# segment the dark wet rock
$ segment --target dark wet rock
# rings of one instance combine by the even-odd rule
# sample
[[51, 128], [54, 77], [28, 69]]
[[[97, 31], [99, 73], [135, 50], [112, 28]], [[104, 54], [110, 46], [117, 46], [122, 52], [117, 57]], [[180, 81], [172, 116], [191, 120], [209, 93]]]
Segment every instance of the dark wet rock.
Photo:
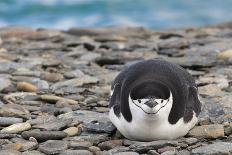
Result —
[[33, 130], [29, 130], [31, 131], [26, 131], [22, 133], [22, 137], [26, 139], [30, 139], [28, 138], [33, 137], [37, 140], [40, 141], [53, 140], [57, 140], [65, 138], [68, 135], [62, 131], [45, 131]]
[[49, 140], [45, 142], [39, 146], [38, 150], [46, 154], [57, 154], [64, 150], [66, 150], [68, 148], [68, 144], [66, 142], [62, 141], [53, 140]]
[[0, 117], [0, 126], [7, 126], [17, 123], [22, 123], [23, 121], [23, 119], [22, 118], [8, 117]]
[[60, 155], [92, 155], [94, 154], [87, 150], [66, 150], [61, 152], [60, 151]]
[[217, 155], [222, 154], [229, 154], [227, 155], [231, 154], [232, 150], [232, 143], [224, 142], [215, 142], [215, 143], [204, 146], [202, 146], [192, 150], [192, 154], [194, 155], [198, 155], [202, 154], [207, 155], [214, 155], [219, 154]]
[[90, 134], [88, 133], [84, 133], [79, 136], [69, 137], [64, 139], [64, 140], [69, 141], [87, 141], [93, 143], [95, 145], [100, 144], [98, 143], [103, 142], [109, 140], [109, 138], [107, 134], [92, 134], [94, 133]]

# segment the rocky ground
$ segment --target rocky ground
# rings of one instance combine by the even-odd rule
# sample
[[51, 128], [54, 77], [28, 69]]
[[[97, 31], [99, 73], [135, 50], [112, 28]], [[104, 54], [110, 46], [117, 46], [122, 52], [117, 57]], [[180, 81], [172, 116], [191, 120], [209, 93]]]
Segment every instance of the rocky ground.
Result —
[[[160, 154], [164, 155], [213, 154], [222, 154], [227, 155], [232, 154], [232, 39], [232, 24], [228, 23], [210, 27], [170, 30], [162, 32], [148, 30], [141, 28], [116, 28], [94, 29], [71, 29], [65, 32], [53, 30], [34, 30], [27, 28], [0, 28], [0, 148], [0, 155], [40, 155], [49, 154], [72, 155], [108, 155], [112, 154], [123, 155], [136, 155], [141, 154], [156, 155]], [[198, 125], [189, 132], [187, 136], [173, 141], [162, 140], [150, 142], [141, 142], [133, 141], [123, 138], [109, 120], [107, 114], [108, 110], [110, 84], [119, 71], [138, 60], [160, 58], [179, 64], [185, 68], [194, 76], [199, 87], [200, 99], [203, 105]]]

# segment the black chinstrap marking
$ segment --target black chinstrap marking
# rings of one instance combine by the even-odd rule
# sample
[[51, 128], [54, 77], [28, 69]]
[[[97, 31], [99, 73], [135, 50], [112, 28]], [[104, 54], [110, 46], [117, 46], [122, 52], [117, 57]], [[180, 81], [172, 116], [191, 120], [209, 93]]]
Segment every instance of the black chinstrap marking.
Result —
[[168, 101], [164, 104], [166, 105], [161, 106], [159, 110], [157, 112], [153, 113], [149, 113], [145, 111], [144, 111], [144, 110], [143, 108], [138, 105], [132, 100], [133, 104], [140, 108], [140, 109], [145, 112], [144, 113], [148, 114], [149, 115], [154, 115], [158, 113], [161, 109], [167, 105]]

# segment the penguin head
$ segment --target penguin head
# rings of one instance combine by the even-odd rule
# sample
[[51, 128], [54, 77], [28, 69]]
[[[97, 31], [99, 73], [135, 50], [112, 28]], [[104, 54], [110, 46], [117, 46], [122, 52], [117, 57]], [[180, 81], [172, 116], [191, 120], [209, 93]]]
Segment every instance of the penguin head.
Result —
[[130, 104], [134, 104], [135, 105], [134, 108], [131, 109], [135, 110], [136, 109], [146, 115], [154, 114], [158, 114], [162, 108], [163, 109], [170, 108], [165, 106], [168, 105], [171, 103], [172, 103], [172, 96], [171, 92], [168, 87], [161, 83], [152, 81], [148, 81], [137, 85], [133, 88], [132, 88], [130, 93], [129, 95], [129, 99], [128, 99]]

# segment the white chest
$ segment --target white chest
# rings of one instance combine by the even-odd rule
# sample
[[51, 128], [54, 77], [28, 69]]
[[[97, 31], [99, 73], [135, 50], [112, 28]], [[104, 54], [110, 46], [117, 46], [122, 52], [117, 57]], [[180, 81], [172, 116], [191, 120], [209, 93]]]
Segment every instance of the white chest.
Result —
[[176, 124], [170, 124], [168, 121], [168, 115], [171, 109], [172, 103], [168, 104], [165, 108], [161, 109], [158, 114], [155, 114], [155, 116], [150, 115], [146, 115], [143, 111], [130, 102], [129, 104], [132, 114], [132, 120], [131, 122], [127, 122], [124, 118], [123, 116], [119, 117], [115, 116], [112, 107], [109, 114], [110, 119], [117, 128], [126, 138], [134, 140], [145, 141], [150, 141], [160, 139], [173, 139], [186, 135], [191, 128], [196, 124], [198, 119], [197, 118], [194, 113], [193, 119], [189, 122], [185, 124], [182, 117]]

